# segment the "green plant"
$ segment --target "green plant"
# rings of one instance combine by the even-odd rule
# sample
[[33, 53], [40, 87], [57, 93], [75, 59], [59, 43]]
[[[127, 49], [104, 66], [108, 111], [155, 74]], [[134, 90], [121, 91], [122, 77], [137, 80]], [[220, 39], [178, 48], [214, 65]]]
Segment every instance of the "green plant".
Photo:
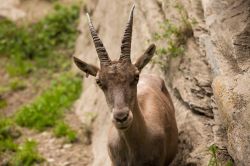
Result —
[[[10, 81], [7, 81], [5, 85], [0, 86], [0, 95], [2, 95], [6, 93], [20, 91], [25, 89], [26, 87], [26, 86], [25, 82], [21, 79], [17, 78], [13, 78], [13, 80], [11, 77]], [[7, 101], [5, 101], [5, 99], [0, 97], [0, 108], [4, 108], [1, 106], [5, 106], [7, 105]]]
[[0, 53], [3, 55], [9, 55], [13, 52], [14, 52], [16, 44], [15, 43], [15, 39], [18, 39], [16, 35], [17, 34], [16, 30], [16, 25], [12, 22], [8, 20], [4, 19], [1, 19], [0, 22]]
[[0, 99], [0, 109], [4, 108], [8, 105], [6, 100], [1, 98]]
[[9, 138], [1, 140], [0, 141], [0, 154], [1, 152], [12, 151], [16, 151], [18, 148], [18, 144], [14, 143], [13, 139]]
[[38, 153], [36, 149], [36, 143], [33, 141], [27, 141], [22, 145], [21, 146], [14, 140], [17, 138], [21, 135], [20, 131], [16, 129], [16, 126], [14, 122], [11, 118], [5, 118], [1, 117], [0, 120], [0, 159], [2, 159], [2, 156], [8, 156], [7, 159], [7, 164], [9, 165], [18, 166], [22, 165], [23, 166], [29, 166], [36, 162], [40, 162], [43, 160]]
[[184, 45], [180, 43], [179, 42], [180, 39], [178, 39], [182, 36], [180, 28], [175, 25], [169, 20], [165, 20], [160, 26], [161, 32], [157, 33], [154, 34], [153, 39], [154, 41], [163, 43], [163, 47], [158, 47], [156, 51], [157, 56], [154, 57], [152, 62], [155, 64], [158, 64], [163, 71], [165, 71], [169, 62], [170, 58], [179, 56], [183, 54], [184, 52]]
[[0, 118], [0, 154], [1, 152], [10, 151], [16, 151], [18, 146], [13, 140], [21, 135], [20, 131], [17, 130], [15, 125], [13, 121], [9, 118]]
[[59, 1], [57, 0], [47, 0], [45, 1], [52, 2], [53, 3]]
[[50, 14], [44, 19], [35, 25], [34, 28], [39, 32], [37, 36], [38, 40], [43, 42], [44, 43], [43, 47], [40, 47], [39, 50], [41, 51], [45, 48], [51, 48], [61, 46], [63, 46], [67, 48], [72, 48], [74, 45], [74, 43], [78, 33], [76, 28], [77, 26], [77, 21], [79, 17], [79, 7], [74, 5], [69, 8], [57, 4], [55, 7], [55, 12]]
[[[2, 86], [2, 85], [0, 86], [0, 96], [3, 94], [9, 91], [9, 89], [8, 86]], [[0, 102], [1, 102], [1, 100], [3, 100], [3, 98], [0, 97]], [[0, 108], [2, 107], [0, 106]], [[1, 105], [1, 104], [0, 104]]]
[[55, 5], [55, 11], [40, 21], [34, 24], [30, 25], [25, 25], [17, 26], [12, 22], [8, 20], [2, 19], [0, 21], [0, 54], [7, 56], [11, 59], [7, 65], [7, 70], [10, 75], [14, 76], [23, 75], [27, 75], [33, 71], [37, 67], [47, 67], [52, 63], [44, 63], [47, 62], [51, 62], [51, 59], [46, 59], [49, 58], [58, 59], [54, 56], [60, 57], [66, 55], [61, 50], [69, 50], [73, 48], [78, 32], [76, 28], [79, 16], [79, 7], [74, 5], [70, 7], [66, 7], [59, 5]]
[[9, 85], [12, 92], [13, 91], [17, 91], [25, 89], [26, 87], [25, 83], [20, 79], [15, 79], [11, 80]]
[[219, 151], [218, 153], [219, 149], [218, 146], [217, 146], [214, 144], [210, 146], [208, 150], [209, 150], [211, 157], [209, 161], [208, 166], [233, 166], [233, 162], [231, 160], [227, 160], [226, 163], [222, 164], [224, 163], [219, 159], [218, 155]]
[[180, 22], [178, 26], [169, 20], [167, 19], [161, 24], [160, 25], [160, 32], [155, 33], [153, 36], [153, 41], [161, 43], [162, 47], [158, 47], [156, 51], [157, 56], [154, 57], [152, 62], [159, 65], [162, 70], [165, 71], [171, 58], [177, 57], [183, 55], [185, 50], [185, 46], [187, 39], [193, 35], [193, 33], [191, 25], [189, 20], [187, 14], [182, 6], [178, 5], [180, 6], [176, 6], [179, 12], [180, 16]]
[[225, 166], [233, 166], [234, 165], [232, 161], [230, 160], [228, 160]]
[[[1, 165], [2, 159], [6, 159], [8, 165], [19, 166], [29, 166], [39, 163], [44, 159], [38, 154], [37, 145], [34, 141], [30, 141], [20, 144], [20, 139], [16, 140], [21, 134], [18, 125], [42, 131], [48, 128], [54, 128], [53, 131], [57, 130], [59, 137], [65, 137], [69, 143], [77, 140], [77, 133], [66, 124], [60, 124], [63, 120], [65, 112], [79, 96], [81, 92], [81, 78], [67, 72], [71, 62], [69, 57], [72, 53], [78, 32], [76, 28], [78, 23], [79, 13], [79, 6], [73, 6], [67, 7], [59, 5], [55, 5], [54, 11], [38, 22], [26, 25], [22, 24], [17, 25], [9, 20], [4, 19], [0, 19], [0, 51], [1, 65], [10, 76], [16, 76], [9, 78], [5, 85], [0, 87], [0, 109], [8, 105], [6, 100], [1, 98], [2, 94], [11, 93], [24, 89], [29, 86], [28, 81], [32, 81], [37, 80], [39, 85], [42, 78], [42, 82], [51, 78], [57, 77], [56, 81], [52, 81], [50, 87], [46, 90], [31, 103], [21, 107], [17, 111], [11, 118], [3, 118], [0, 114], [0, 161]], [[27, 81], [22, 81], [24, 75]]]
[[31, 73], [34, 69], [34, 68], [33, 64], [31, 60], [25, 60], [20, 57], [16, 56], [15, 58], [10, 58], [10, 60], [6, 66], [6, 69], [10, 76], [26, 76]]
[[209, 151], [211, 155], [211, 157], [209, 161], [208, 166], [219, 166], [217, 156], [218, 147], [217, 146], [213, 144], [213, 146], [212, 144], [209, 148]]
[[12, 126], [13, 122], [9, 119], [5, 118], [7, 119], [3, 118], [0, 118], [0, 138], [1, 140], [5, 138], [9, 137], [10, 133], [9, 135], [9, 132]]
[[188, 15], [187, 11], [184, 8], [184, 6], [178, 3], [174, 6], [178, 11], [180, 16], [181, 27], [180, 25], [180, 32], [178, 38], [181, 40], [178, 42], [183, 42], [185, 45], [185, 43], [187, 39], [188, 38], [192, 36], [193, 36], [192, 24], [193, 25], [197, 24], [197, 21], [193, 18], [189, 18]]
[[16, 123], [20, 125], [25, 127], [32, 128], [42, 131], [49, 127], [53, 127], [57, 124], [58, 120], [59, 122], [63, 117], [64, 110], [70, 107], [75, 100], [79, 97], [81, 90], [81, 79], [69, 73], [61, 75], [58, 80], [52, 83], [50, 88], [49, 88], [40, 96], [36, 100], [30, 104], [23, 107], [16, 113], [15, 119]]
[[3, 140], [9, 138], [18, 138], [21, 134], [19, 130], [17, 128], [15, 124], [11, 118], [0, 118], [0, 140]]
[[12, 158], [10, 163], [14, 166], [30, 166], [35, 164], [36, 163], [40, 163], [44, 160], [39, 154], [37, 150], [37, 143], [35, 141], [31, 140], [26, 140], [26, 142], [20, 146], [19, 147], [13, 158]]
[[77, 135], [75, 131], [71, 129], [71, 127], [64, 122], [62, 121], [59, 122], [58, 121], [53, 131], [56, 137], [66, 137], [67, 139], [67, 141], [71, 142], [75, 142], [77, 139]]

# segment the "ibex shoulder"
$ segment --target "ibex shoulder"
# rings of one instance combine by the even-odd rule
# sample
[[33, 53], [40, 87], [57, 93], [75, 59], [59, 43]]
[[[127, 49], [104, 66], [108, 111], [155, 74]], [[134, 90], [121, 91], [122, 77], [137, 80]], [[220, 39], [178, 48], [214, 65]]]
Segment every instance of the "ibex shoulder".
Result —
[[139, 83], [138, 84], [138, 88], [152, 88], [156, 90], [160, 90], [161, 91], [163, 86], [165, 86], [164, 80], [160, 77], [156, 75], [146, 74], [142, 74], [140, 77]]

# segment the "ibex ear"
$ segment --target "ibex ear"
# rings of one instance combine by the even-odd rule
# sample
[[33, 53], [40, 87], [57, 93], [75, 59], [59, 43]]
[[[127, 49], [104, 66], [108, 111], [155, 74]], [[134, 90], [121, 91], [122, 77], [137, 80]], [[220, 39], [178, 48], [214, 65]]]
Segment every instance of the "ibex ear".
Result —
[[94, 66], [95, 65], [88, 64], [75, 57], [73, 57], [74, 59], [74, 61], [76, 65], [80, 70], [84, 71], [87, 75], [88, 76], [89, 74], [93, 76], [96, 76], [99, 69], [98, 67]]
[[144, 66], [146, 66], [153, 56], [156, 48], [155, 44], [151, 44], [142, 56], [141, 56], [137, 59], [135, 64], [134, 64], [138, 69], [140, 71], [142, 70]]

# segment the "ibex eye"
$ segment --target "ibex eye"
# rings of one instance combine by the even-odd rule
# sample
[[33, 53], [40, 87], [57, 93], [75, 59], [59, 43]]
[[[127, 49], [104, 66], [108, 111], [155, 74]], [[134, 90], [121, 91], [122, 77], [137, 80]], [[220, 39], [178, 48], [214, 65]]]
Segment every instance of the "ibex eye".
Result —
[[105, 83], [104, 85], [103, 82], [100, 81], [100, 79], [96, 79], [96, 82], [99, 87], [104, 90], [105, 89], [106, 89]]
[[132, 80], [131, 85], [136, 85], [138, 82], [139, 78], [139, 74], [136, 74], [134, 77], [133, 82]]
[[138, 81], [139, 79], [139, 74], [136, 74], [135, 76], [135, 80]]
[[96, 79], [96, 83], [100, 86], [101, 86], [101, 81], [98, 79]]

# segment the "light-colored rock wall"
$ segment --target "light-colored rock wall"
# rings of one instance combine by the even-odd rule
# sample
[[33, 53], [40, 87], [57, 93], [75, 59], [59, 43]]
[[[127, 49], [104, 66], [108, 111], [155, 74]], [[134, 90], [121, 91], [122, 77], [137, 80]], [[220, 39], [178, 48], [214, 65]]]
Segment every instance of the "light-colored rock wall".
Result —
[[[249, 165], [250, 147], [250, 98], [249, 79], [250, 41], [249, 25], [250, 21], [249, 12], [249, 0], [223, 0], [219, 1], [213, 0], [180, 0], [179, 3], [183, 5], [190, 19], [195, 19], [197, 23], [192, 25], [194, 36], [188, 39], [184, 55], [171, 60], [167, 73], [163, 73], [155, 66], [149, 66], [144, 72], [159, 74], [165, 79], [171, 93], [176, 110], [176, 115], [179, 131], [179, 153], [172, 165], [208, 165], [210, 155], [207, 148], [214, 143], [218, 145], [225, 161], [229, 159], [227, 155], [227, 149], [234, 160], [236, 165]], [[92, 140], [94, 160], [93, 165], [100, 166], [111, 165], [107, 154], [106, 145], [108, 129], [111, 124], [109, 113], [104, 96], [101, 91], [95, 84], [94, 78], [89, 77], [84, 80], [84, 91], [81, 98], [78, 102], [76, 111], [80, 118], [89, 125], [93, 115], [97, 115], [93, 124], [93, 135]], [[91, 14], [94, 24], [112, 59], [118, 58], [120, 54], [120, 44], [130, 8], [133, 2], [131, 1], [97, 0], [86, 0], [86, 10]], [[135, 11], [132, 50], [132, 60], [142, 54], [147, 45], [147, 41], [151, 39], [154, 32], [159, 31], [159, 22], [163, 22], [167, 18], [177, 23], [179, 16], [175, 9], [176, 1], [172, 0], [150, 0], [144, 1], [140, 0], [135, 2], [136, 7]], [[75, 55], [89, 63], [98, 64], [98, 59], [89, 33], [85, 13], [81, 18], [81, 23], [79, 27], [81, 34], [78, 40]]]
[[216, 102], [218, 106], [218, 118], [221, 123], [221, 126], [226, 130], [228, 142], [227, 143], [227, 148], [229, 153], [235, 161], [236, 165], [250, 165], [250, 96], [250, 91], [249, 87], [250, 77], [250, 70], [249, 72], [250, 64], [250, 1], [246, 0], [232, 1], [234, 0], [212, 1], [203, 0], [203, 3], [207, 28], [209, 29], [210, 35], [206, 43], [207, 51], [212, 50], [213, 52], [208, 53], [207, 56], [211, 65], [214, 70], [214, 77], [212, 86]]
[[26, 16], [26, 13], [23, 11], [17, 8], [18, 5], [20, 5], [20, 1], [18, 0], [7, 0], [9, 1], [4, 0], [0, 0], [0, 18], [2, 17], [7, 18], [13, 21], [16, 21]]

